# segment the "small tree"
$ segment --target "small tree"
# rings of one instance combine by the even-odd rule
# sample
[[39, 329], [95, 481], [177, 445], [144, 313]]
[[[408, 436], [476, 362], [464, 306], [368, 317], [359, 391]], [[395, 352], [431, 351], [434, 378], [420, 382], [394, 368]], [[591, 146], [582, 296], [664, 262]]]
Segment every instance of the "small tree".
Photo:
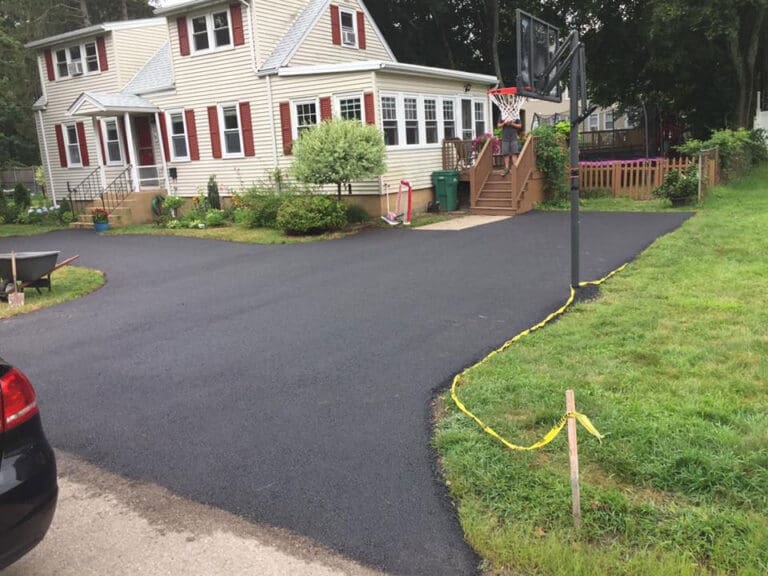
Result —
[[341, 197], [342, 186], [358, 181], [369, 179], [382, 175], [386, 171], [385, 158], [385, 145], [383, 137], [379, 129], [372, 125], [364, 125], [355, 120], [341, 120], [335, 119], [323, 123], [311, 130], [305, 132], [295, 144], [293, 150], [295, 159], [291, 169], [295, 177], [302, 182], [316, 184], [336, 184], [338, 197]]

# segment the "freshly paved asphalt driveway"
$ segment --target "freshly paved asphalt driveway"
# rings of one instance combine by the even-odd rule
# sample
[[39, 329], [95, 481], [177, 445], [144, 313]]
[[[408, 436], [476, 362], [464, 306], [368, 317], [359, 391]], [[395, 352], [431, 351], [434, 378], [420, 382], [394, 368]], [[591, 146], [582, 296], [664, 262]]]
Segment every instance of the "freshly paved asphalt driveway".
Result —
[[[0, 251], [59, 249], [64, 257], [79, 252], [82, 265], [106, 270], [108, 286], [84, 299], [0, 323], [0, 354], [28, 372], [38, 391], [48, 435], [54, 445], [127, 477], [157, 482], [178, 493], [258, 521], [299, 532], [359, 560], [398, 574], [440, 576], [473, 574], [478, 561], [467, 545], [435, 468], [430, 442], [430, 400], [454, 373], [560, 305], [567, 298], [569, 278], [568, 214], [533, 213], [510, 220], [460, 232], [378, 231], [338, 241], [289, 246], [255, 246], [165, 237], [96, 237], [90, 232], [60, 232], [27, 239], [0, 239]], [[688, 216], [680, 214], [591, 214], [582, 215], [583, 279], [598, 278], [636, 255], [658, 236], [674, 229]]]

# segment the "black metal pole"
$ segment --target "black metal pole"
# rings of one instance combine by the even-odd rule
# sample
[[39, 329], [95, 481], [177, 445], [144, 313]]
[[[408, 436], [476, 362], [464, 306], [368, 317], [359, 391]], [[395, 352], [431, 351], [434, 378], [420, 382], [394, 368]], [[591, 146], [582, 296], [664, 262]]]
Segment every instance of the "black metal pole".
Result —
[[571, 221], [571, 286], [576, 290], [579, 285], [579, 274], [580, 270], [579, 261], [579, 229], [580, 225], [579, 212], [579, 125], [578, 121], [579, 115], [579, 73], [580, 65], [579, 36], [577, 31], [571, 37], [572, 49], [576, 53], [570, 67], [571, 74], [569, 91], [570, 101], [570, 118], [571, 122], [570, 141], [570, 179]]

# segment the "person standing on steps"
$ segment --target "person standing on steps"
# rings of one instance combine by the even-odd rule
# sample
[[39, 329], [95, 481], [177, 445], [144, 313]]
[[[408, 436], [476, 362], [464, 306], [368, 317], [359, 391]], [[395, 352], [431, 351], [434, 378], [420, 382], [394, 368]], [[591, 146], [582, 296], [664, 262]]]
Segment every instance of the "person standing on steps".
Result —
[[502, 116], [501, 120], [498, 124], [497, 127], [502, 129], [501, 146], [501, 153], [504, 158], [504, 163], [505, 169], [502, 175], [505, 176], [509, 174], [510, 170], [510, 161], [515, 162], [518, 156], [518, 146], [517, 135], [522, 126], [520, 119], [513, 119], [508, 116]]

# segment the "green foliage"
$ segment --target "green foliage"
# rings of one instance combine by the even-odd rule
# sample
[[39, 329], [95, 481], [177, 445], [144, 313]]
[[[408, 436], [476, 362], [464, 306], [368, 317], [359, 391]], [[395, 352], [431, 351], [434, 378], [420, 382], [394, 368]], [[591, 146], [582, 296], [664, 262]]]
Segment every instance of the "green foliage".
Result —
[[207, 194], [208, 206], [213, 209], [221, 210], [221, 205], [218, 184], [215, 175], [211, 175], [209, 179], [207, 186]]
[[225, 225], [225, 215], [223, 210], [217, 209], [211, 209], [206, 213], [204, 222], [207, 227], [217, 227]]
[[69, 199], [65, 197], [66, 198], [62, 198], [59, 202], [60, 210], [72, 213], [72, 207]]
[[559, 134], [555, 127], [543, 125], [533, 130], [532, 134], [536, 139], [535, 146], [537, 169], [545, 175], [545, 191], [549, 200], [556, 203], [565, 199], [567, 193], [566, 174], [569, 164], [568, 152], [564, 140]]
[[698, 195], [698, 168], [695, 164], [683, 171], [679, 170], [672, 170], [666, 175], [662, 184], [652, 192], [654, 196], [660, 198], [665, 198], [671, 201], [681, 199], [691, 199]]
[[47, 182], [45, 171], [42, 166], [38, 166], [35, 170], [35, 177], [34, 175], [35, 182], [39, 187], [45, 189]]
[[768, 160], [768, 150], [763, 130], [734, 130], [726, 129], [713, 132], [709, 140], [691, 139], [676, 149], [687, 156], [697, 157], [704, 150], [718, 148], [721, 166], [727, 177], [733, 176], [742, 169], [749, 169]]
[[183, 198], [178, 196], [164, 196], [162, 202], [162, 210], [164, 214], [169, 214], [177, 218], [179, 214], [179, 210], [184, 203]]
[[20, 209], [26, 209], [30, 207], [31, 203], [31, 196], [30, 191], [23, 183], [19, 182], [14, 187], [13, 197], [15, 205]]
[[313, 129], [304, 132], [293, 148], [294, 161], [291, 169], [293, 174], [299, 181], [314, 184], [336, 184], [339, 194], [342, 185], [379, 176], [386, 171], [385, 158], [385, 146], [382, 132], [374, 125], [362, 125], [359, 121], [334, 119], [323, 123]]
[[554, 126], [557, 136], [563, 140], [561, 141], [566, 141], [570, 137], [571, 125], [570, 121], [559, 121]]
[[357, 204], [346, 204], [347, 218], [347, 222], [351, 224], [358, 224], [370, 221], [371, 217], [369, 213], [361, 206]]
[[342, 229], [347, 223], [347, 211], [344, 204], [333, 198], [321, 195], [309, 195], [305, 196], [293, 196], [286, 199], [278, 211], [276, 222], [278, 228], [288, 234], [296, 235], [307, 234], [313, 234]]
[[274, 194], [247, 195], [247, 215], [244, 221], [245, 226], [249, 228], [277, 228], [277, 218], [279, 210], [288, 197], [288, 195]]

